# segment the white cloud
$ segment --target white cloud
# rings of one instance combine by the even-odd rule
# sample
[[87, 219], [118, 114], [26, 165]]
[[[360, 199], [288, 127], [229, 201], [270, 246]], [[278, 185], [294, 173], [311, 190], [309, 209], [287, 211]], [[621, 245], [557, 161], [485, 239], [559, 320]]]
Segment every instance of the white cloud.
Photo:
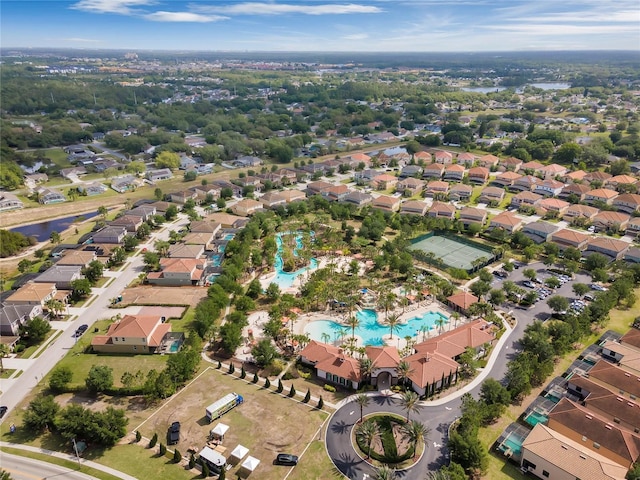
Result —
[[102, 40], [83, 38], [74, 37], [70, 38], [64, 38], [60, 40], [67, 42], [80, 43], [103, 43], [103, 41]]
[[80, 0], [70, 8], [96, 13], [115, 13], [127, 15], [133, 14], [134, 10], [130, 7], [136, 7], [152, 5], [155, 3], [155, 0]]
[[345, 40], [351, 41], [358, 40], [364, 40], [370, 37], [369, 36], [369, 35], [365, 33], [360, 33], [358, 34], [354, 34], [348, 35], [341, 37]]
[[618, 24], [606, 25], [590, 25], [546, 24], [529, 24], [527, 25], [510, 25], [500, 26], [496, 25], [486, 27], [490, 30], [527, 34], [528, 35], [552, 35], [556, 36], [577, 35], [589, 35], [613, 33], [620, 33], [637, 32], [637, 27], [633, 25], [627, 26], [622, 26]]
[[213, 6], [192, 5], [193, 9], [198, 11], [223, 13], [230, 15], [281, 15], [292, 14], [315, 15], [333, 15], [354, 14], [383, 13], [382, 9], [376, 6], [369, 5], [349, 4], [319, 4], [315, 5], [295, 4], [284, 4], [253, 2], [246, 2], [231, 5], [221, 6]]
[[212, 15], [207, 15], [189, 12], [178, 12], [158, 11], [145, 15], [144, 18], [152, 21], [163, 22], [204, 23], [213, 22], [227, 19], [227, 17]]

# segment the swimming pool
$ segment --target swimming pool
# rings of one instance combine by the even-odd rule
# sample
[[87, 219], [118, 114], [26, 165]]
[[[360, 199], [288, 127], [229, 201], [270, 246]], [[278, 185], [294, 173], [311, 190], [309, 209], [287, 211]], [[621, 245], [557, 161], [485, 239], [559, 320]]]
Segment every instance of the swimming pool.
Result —
[[178, 351], [180, 347], [181, 343], [179, 340], [176, 340], [172, 342], [172, 343], [169, 350], [172, 353], [174, 353]]
[[222, 254], [210, 254], [209, 257], [210, 262], [212, 267], [217, 267], [221, 266], [222, 260]]
[[[355, 335], [361, 338], [364, 345], [375, 346], [385, 345], [382, 337], [390, 333], [389, 327], [383, 324], [378, 323], [378, 316], [375, 310], [367, 310], [357, 311], [356, 316], [360, 322], [359, 326], [355, 329]], [[330, 320], [317, 320], [309, 323], [305, 328], [305, 332], [312, 339], [322, 342], [336, 342], [342, 338], [351, 337], [352, 329], [346, 325]], [[393, 331], [393, 336], [401, 338], [408, 336], [414, 337], [419, 336], [418, 340], [421, 340], [421, 329], [432, 330], [436, 328], [436, 320], [441, 319], [447, 321], [447, 317], [438, 312], [429, 312], [409, 319], [406, 324], [401, 324]], [[330, 335], [328, 341], [326, 335]]]
[[525, 418], [524, 421], [533, 427], [535, 427], [536, 424], [541, 423], [546, 424], [548, 420], [547, 416], [542, 414], [535, 411], [531, 411]]
[[233, 239], [234, 239], [235, 235], [234, 233], [228, 233], [224, 235], [223, 239], [229, 241]]
[[210, 274], [207, 278], [207, 282], [212, 283], [214, 283], [219, 275], [220, 274]]
[[295, 235], [296, 248], [293, 254], [297, 256], [298, 250], [303, 247], [302, 237], [302, 233], [288, 232], [284, 232], [276, 234], [277, 251], [275, 257], [274, 268], [276, 272], [276, 276], [272, 279], [271, 283], [275, 283], [282, 289], [291, 288], [296, 278], [306, 272], [317, 268], [318, 264], [317, 259], [312, 258], [309, 265], [293, 272], [287, 272], [283, 271], [283, 261], [282, 256], [283, 250], [282, 235]]

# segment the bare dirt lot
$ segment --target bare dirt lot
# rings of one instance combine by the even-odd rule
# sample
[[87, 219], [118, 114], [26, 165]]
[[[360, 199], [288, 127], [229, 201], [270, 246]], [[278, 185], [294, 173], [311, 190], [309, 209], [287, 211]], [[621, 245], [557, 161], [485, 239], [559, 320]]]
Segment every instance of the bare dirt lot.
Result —
[[119, 306], [125, 307], [131, 305], [187, 305], [194, 306], [198, 304], [200, 300], [207, 295], [207, 289], [202, 287], [166, 287], [144, 286], [137, 286], [139, 287], [128, 288], [124, 290], [122, 294], [123, 298]]
[[[283, 452], [301, 455], [307, 445], [318, 438], [318, 431], [328, 414], [313, 407], [284, 397], [274, 392], [211, 368], [207, 370], [177, 395], [154, 412], [138, 429], [147, 439], [158, 433], [159, 439], [165, 439], [168, 426], [175, 421], [181, 422], [181, 437], [177, 448], [184, 452], [191, 448], [198, 451], [205, 445], [210, 430], [220, 422], [230, 426], [222, 444], [227, 450], [222, 454], [226, 456], [240, 443], [249, 449], [249, 454], [262, 461], [252, 476], [262, 479], [282, 479], [287, 471], [287, 467], [272, 465], [276, 455]], [[209, 425], [205, 416], [205, 407], [232, 391], [244, 396], [245, 402]], [[238, 469], [237, 465], [227, 475], [234, 479]], [[136, 424], [129, 427], [136, 428]]]

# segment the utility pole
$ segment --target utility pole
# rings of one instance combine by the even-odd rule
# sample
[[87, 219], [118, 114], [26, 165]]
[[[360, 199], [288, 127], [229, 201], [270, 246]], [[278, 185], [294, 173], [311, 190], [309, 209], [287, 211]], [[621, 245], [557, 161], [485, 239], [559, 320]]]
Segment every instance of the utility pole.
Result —
[[75, 438], [72, 439], [72, 440], [74, 448], [75, 453], [77, 458], [78, 463], [81, 464], [80, 459], [77, 447], [77, 444]]

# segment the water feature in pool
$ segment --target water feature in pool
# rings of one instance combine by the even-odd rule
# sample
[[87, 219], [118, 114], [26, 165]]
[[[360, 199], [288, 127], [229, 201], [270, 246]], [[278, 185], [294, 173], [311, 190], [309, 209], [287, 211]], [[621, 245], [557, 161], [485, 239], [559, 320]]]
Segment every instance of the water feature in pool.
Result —
[[[376, 346], [381, 346], [385, 344], [382, 337], [390, 333], [390, 329], [386, 325], [378, 323], [378, 316], [375, 311], [366, 309], [356, 313], [356, 316], [360, 322], [359, 326], [355, 329], [355, 335], [361, 338], [365, 345]], [[425, 329], [432, 330], [436, 328], [436, 321], [441, 318], [446, 321], [446, 317], [438, 312], [429, 311], [420, 316], [412, 317], [404, 324], [400, 324], [393, 334], [395, 339], [397, 337], [402, 338], [409, 336], [413, 337], [418, 336], [420, 341], [421, 329]], [[344, 328], [345, 337], [351, 336], [352, 331], [350, 327], [331, 320], [317, 320], [309, 323], [305, 328], [305, 332], [312, 339], [322, 342], [327, 341], [323, 334], [328, 334], [331, 342], [338, 341]]]
[[303, 247], [302, 237], [302, 233], [288, 232], [284, 232], [276, 235], [277, 252], [275, 256], [275, 260], [274, 267], [276, 272], [276, 276], [270, 282], [275, 283], [282, 289], [291, 288], [296, 278], [300, 275], [306, 272], [317, 268], [318, 264], [317, 259], [312, 258], [309, 265], [294, 272], [286, 272], [282, 270], [283, 262], [282, 258], [283, 248], [282, 235], [295, 235], [296, 247], [293, 255], [297, 255], [298, 251]]

